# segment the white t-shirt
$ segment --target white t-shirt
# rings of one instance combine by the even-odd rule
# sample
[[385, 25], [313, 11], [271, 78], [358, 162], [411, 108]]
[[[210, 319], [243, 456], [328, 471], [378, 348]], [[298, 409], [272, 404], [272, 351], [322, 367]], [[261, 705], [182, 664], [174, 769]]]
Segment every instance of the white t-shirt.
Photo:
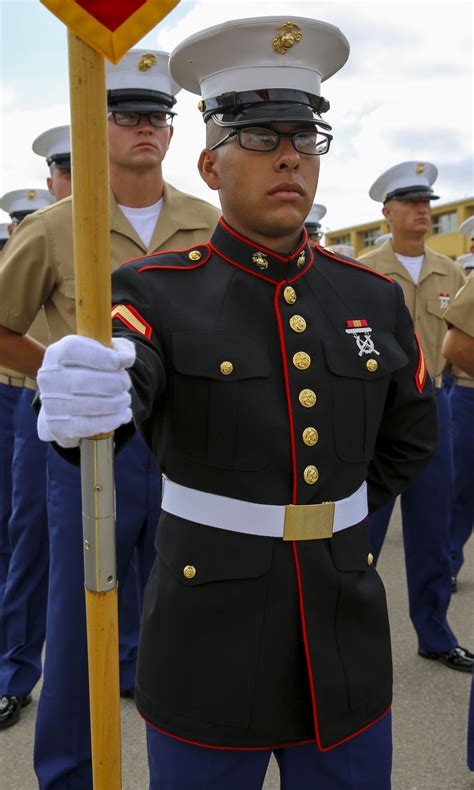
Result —
[[118, 204], [121, 210], [137, 233], [148, 250], [163, 203], [163, 197], [157, 202], [149, 206], [142, 208], [132, 208]]
[[404, 266], [411, 276], [415, 283], [418, 283], [419, 277], [424, 258], [424, 255], [413, 257], [406, 256], [395, 253], [396, 256], [400, 263]]

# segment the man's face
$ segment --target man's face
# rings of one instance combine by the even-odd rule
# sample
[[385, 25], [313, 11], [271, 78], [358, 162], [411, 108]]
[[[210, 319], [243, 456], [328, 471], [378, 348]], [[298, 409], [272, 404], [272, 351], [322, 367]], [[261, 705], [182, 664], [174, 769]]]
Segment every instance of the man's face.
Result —
[[173, 132], [173, 128], [168, 126], [162, 127], [153, 127], [146, 116], [142, 116], [138, 125], [132, 127], [118, 126], [111, 117], [108, 121], [108, 136], [110, 165], [130, 169], [147, 169], [160, 166], [166, 154]]
[[383, 209], [383, 213], [389, 223], [394, 234], [400, 236], [423, 235], [429, 230], [431, 223], [431, 210], [429, 198], [419, 198], [411, 200], [392, 200], [385, 204]]
[[[207, 150], [201, 154], [200, 165], [201, 175], [211, 188], [219, 191], [224, 216], [229, 223], [239, 228], [251, 238], [261, 235], [276, 238], [290, 235], [301, 229], [312, 206], [318, 180], [320, 163], [319, 157], [300, 153], [296, 151], [289, 137], [281, 137], [277, 149], [266, 152], [246, 150], [240, 147], [238, 140], [234, 138], [214, 151]], [[302, 130], [301, 125], [290, 123], [272, 124], [272, 128], [280, 132], [294, 132]]]
[[72, 189], [71, 178], [71, 174], [66, 170], [58, 168], [54, 163], [50, 168], [50, 177], [47, 178], [47, 184], [49, 192], [55, 197], [56, 201], [58, 201], [71, 195]]

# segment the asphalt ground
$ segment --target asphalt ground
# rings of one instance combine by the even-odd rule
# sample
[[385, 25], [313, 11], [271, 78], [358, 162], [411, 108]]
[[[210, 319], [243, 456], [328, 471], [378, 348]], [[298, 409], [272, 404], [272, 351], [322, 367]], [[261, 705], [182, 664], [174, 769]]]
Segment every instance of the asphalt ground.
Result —
[[[393, 714], [394, 720], [394, 753], [393, 790], [474, 790], [474, 773], [469, 772], [466, 765], [466, 731], [470, 675], [444, 668], [440, 663], [420, 658], [416, 655], [416, 637], [408, 616], [405, 572], [399, 512], [396, 508], [379, 564], [379, 569], [387, 590], [390, 614], [394, 657], [395, 685]], [[8, 730], [0, 731], [0, 790], [33, 790], [38, 787], [32, 767], [34, 728], [39, 686], [34, 691], [32, 704], [24, 709], [20, 722]], [[122, 700], [122, 740], [123, 790], [148, 790], [144, 726], [131, 700]], [[453, 596], [449, 614], [450, 624], [462, 645], [474, 650], [474, 538], [468, 545], [465, 565], [460, 576], [458, 592]], [[272, 759], [263, 790], [277, 790], [279, 786], [278, 769]]]

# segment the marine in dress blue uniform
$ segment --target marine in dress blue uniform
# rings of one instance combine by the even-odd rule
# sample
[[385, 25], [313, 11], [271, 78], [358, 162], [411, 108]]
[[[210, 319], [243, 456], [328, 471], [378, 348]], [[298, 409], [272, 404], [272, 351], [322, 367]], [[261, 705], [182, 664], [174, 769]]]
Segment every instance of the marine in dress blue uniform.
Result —
[[[453, 443], [454, 473], [454, 498], [451, 522], [452, 569], [454, 586], [457, 587], [457, 577], [464, 561], [464, 546], [472, 534], [474, 519], [474, 491], [473, 480], [474, 458], [474, 379], [459, 368], [454, 368], [454, 382], [450, 397]], [[468, 277], [473, 277], [474, 267], [474, 215], [465, 220], [460, 227], [460, 232], [469, 238], [471, 243], [471, 250], [457, 259], [464, 269]]]
[[[460, 266], [451, 259], [433, 252], [424, 245], [424, 237], [430, 225], [430, 200], [438, 199], [431, 188], [437, 177], [437, 168], [429, 162], [411, 161], [395, 165], [381, 175], [370, 188], [370, 197], [383, 204], [383, 212], [391, 227], [393, 238], [359, 259], [367, 265], [395, 279], [403, 288], [406, 303], [413, 319], [416, 332], [425, 355], [428, 373], [435, 383], [440, 429], [440, 439], [436, 454], [430, 463], [402, 494], [401, 505], [410, 615], [418, 637], [418, 652], [420, 656], [439, 661], [453, 669], [472, 672], [474, 655], [460, 645], [448, 622], [447, 613], [452, 590], [451, 549], [449, 529], [453, 495], [452, 444], [449, 401], [442, 377], [445, 361], [440, 351], [446, 330], [442, 314], [465, 280]], [[394, 500], [369, 518], [369, 530], [372, 547], [377, 559], [380, 554], [394, 504]]]
[[[73, 415], [66, 428], [60, 374], [54, 382], [47, 373], [53, 358], [60, 371], [63, 352], [86, 382], [85, 347], [100, 371], [102, 354], [116, 356], [121, 343], [137, 355], [130, 372], [132, 389], [115, 424], [134, 419], [116, 432], [117, 448], [138, 426], [164, 471], [164, 492], [157, 541], [157, 556], [145, 595], [136, 690], [138, 709], [147, 722], [153, 790], [200, 787], [227, 790], [260, 789], [272, 750], [279, 760], [284, 788], [389, 790], [392, 740], [390, 735], [391, 655], [384, 590], [369, 550], [366, 515], [404, 488], [433, 453], [436, 441], [436, 414], [432, 389], [399, 286], [354, 262], [309, 244], [303, 224], [314, 196], [319, 155], [328, 151], [331, 127], [320, 115], [329, 107], [320, 93], [320, 82], [342, 67], [348, 55], [348, 42], [337, 28], [312, 19], [272, 17], [233, 21], [201, 32], [180, 44], [170, 58], [171, 74], [182, 86], [202, 96], [200, 107], [208, 127], [209, 147], [200, 157], [201, 173], [231, 212], [233, 190], [250, 198], [256, 186], [241, 175], [259, 168], [270, 177], [261, 190], [274, 188], [280, 197], [251, 222], [278, 246], [276, 211], [292, 229], [291, 249], [277, 251], [253, 239], [223, 217], [208, 244], [142, 258], [113, 273], [115, 351], [83, 338], [70, 338], [50, 349], [39, 377], [43, 404], [38, 426], [44, 439], [78, 441]], [[288, 190], [299, 210], [283, 210]]]
[[[48, 570], [48, 540], [45, 487], [46, 476], [44, 444], [38, 439], [35, 418], [31, 408], [35, 387], [34, 381], [13, 370], [3, 369], [1, 414], [2, 426], [1, 449], [2, 483], [1, 487], [3, 544], [9, 548], [8, 567], [3, 566], [4, 575], [0, 600], [0, 730], [11, 726], [19, 720], [21, 711], [31, 700], [30, 693], [41, 675], [41, 652], [44, 640]], [[11, 214], [11, 233], [24, 217], [52, 202], [52, 198], [46, 190], [27, 189], [10, 192], [2, 198], [2, 208]], [[43, 314], [30, 327], [30, 335], [42, 343], [47, 342], [47, 328]]]
[[[35, 769], [41, 790], [71, 786], [86, 790], [92, 786], [83, 579], [82, 534], [79, 472], [48, 447], [48, 509], [50, 548], [50, 577], [45, 668], [36, 724], [35, 749]], [[126, 216], [127, 204], [120, 208], [112, 188], [118, 189], [111, 160], [111, 269], [127, 259], [161, 249], [165, 241], [178, 250], [193, 242], [208, 241], [219, 215], [217, 209], [206, 202], [180, 192], [162, 181], [161, 161], [172, 133], [170, 124], [174, 114], [175, 94], [179, 89], [169, 78], [167, 53], [146, 50], [131, 50], [117, 66], [108, 67], [109, 134], [124, 141], [128, 157], [147, 165], [140, 172], [142, 197], [146, 173], [151, 174], [154, 193], [151, 228], [146, 240], [135, 209]], [[53, 341], [75, 330], [71, 198], [65, 198], [21, 226], [4, 266], [0, 288], [7, 292], [21, 268], [21, 275], [15, 300], [0, 306], [0, 322], [12, 332], [21, 333], [28, 318], [44, 305]], [[138, 433], [117, 461], [115, 473], [117, 505], [117, 562], [120, 575], [119, 606], [123, 613], [122, 599], [127, 593], [127, 577], [133, 561], [140, 586], [140, 599], [154, 559], [154, 538], [160, 510], [160, 479], [156, 462]], [[121, 690], [134, 688], [137, 647], [136, 640], [130, 651], [128, 665], [121, 661]], [[134, 151], [134, 145], [144, 140], [151, 143], [144, 153]]]

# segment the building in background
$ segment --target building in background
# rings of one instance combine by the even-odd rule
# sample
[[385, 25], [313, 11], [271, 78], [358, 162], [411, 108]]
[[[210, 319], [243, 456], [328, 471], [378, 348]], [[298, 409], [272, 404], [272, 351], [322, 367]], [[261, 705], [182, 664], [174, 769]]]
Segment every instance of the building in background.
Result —
[[[470, 216], [474, 213], [474, 196], [453, 202], [432, 206], [432, 226], [430, 235], [426, 239], [427, 246], [434, 251], [448, 256], [454, 259], [463, 254], [469, 252], [469, 239], [459, 232], [459, 226]], [[381, 235], [390, 233], [390, 227], [384, 218], [380, 216], [380, 219], [346, 228], [325, 232], [325, 245], [331, 247], [338, 245], [352, 245], [355, 250], [355, 258], [373, 249], [376, 241]]]

